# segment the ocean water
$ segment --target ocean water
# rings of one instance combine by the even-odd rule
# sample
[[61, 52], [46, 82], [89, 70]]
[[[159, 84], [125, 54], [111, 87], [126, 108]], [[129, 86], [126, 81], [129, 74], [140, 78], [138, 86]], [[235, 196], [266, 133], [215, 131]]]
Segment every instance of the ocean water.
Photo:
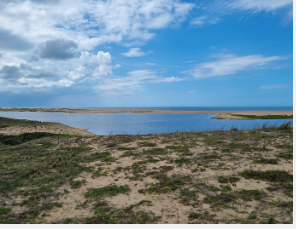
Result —
[[89, 132], [99, 135], [120, 134], [147, 134], [168, 133], [178, 131], [206, 131], [224, 128], [224, 130], [228, 130], [233, 126], [239, 129], [251, 129], [257, 126], [261, 126], [265, 123], [272, 125], [273, 124], [281, 125], [283, 122], [293, 121], [292, 119], [278, 120], [235, 120], [213, 119], [216, 115], [210, 114], [159, 114], [115, 113], [80, 114], [73, 114], [57, 112], [0, 112], [0, 117], [6, 117], [20, 119], [24, 119], [51, 122], [56, 122], [77, 128], [87, 128]]

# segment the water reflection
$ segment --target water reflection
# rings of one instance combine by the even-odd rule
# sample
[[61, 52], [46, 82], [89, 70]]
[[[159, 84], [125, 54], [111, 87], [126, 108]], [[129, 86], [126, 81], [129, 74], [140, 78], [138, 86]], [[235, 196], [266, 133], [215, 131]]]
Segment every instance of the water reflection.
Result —
[[251, 129], [255, 126], [262, 125], [263, 123], [274, 124], [280, 125], [285, 122], [292, 121], [292, 119], [280, 120], [234, 120], [212, 119], [217, 115], [193, 114], [160, 114], [126, 113], [74, 114], [55, 112], [0, 112], [0, 116], [13, 118], [62, 123], [66, 125], [78, 128], [87, 128], [91, 132], [98, 135], [108, 135], [111, 131], [115, 134], [138, 134], [165, 133], [179, 131], [204, 131], [224, 128], [224, 130], [229, 130], [233, 125], [239, 129]]

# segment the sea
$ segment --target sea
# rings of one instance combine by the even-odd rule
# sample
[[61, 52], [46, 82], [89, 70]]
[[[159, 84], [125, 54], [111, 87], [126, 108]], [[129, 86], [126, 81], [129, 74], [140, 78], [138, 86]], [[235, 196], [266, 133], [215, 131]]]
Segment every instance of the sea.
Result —
[[[191, 132], [221, 130], [229, 130], [234, 127], [240, 130], [244, 130], [256, 128], [263, 126], [263, 124], [278, 126], [286, 122], [291, 121], [293, 127], [293, 119], [270, 119], [258, 120], [236, 120], [214, 119], [217, 114], [160, 114], [138, 113], [104, 113], [82, 114], [73, 113], [51, 112], [6, 112], [0, 111], [0, 117], [5, 117], [19, 119], [35, 120], [45, 122], [55, 122], [60, 123], [77, 128], [86, 128], [88, 131], [97, 135], [110, 135], [127, 134], [134, 135], [138, 134], [142, 135], [153, 134], [177, 132]], [[73, 108], [87, 109], [138, 110], [176, 110], [199, 111], [250, 111], [261, 110], [286, 111], [293, 110], [293, 107], [70, 107]]]

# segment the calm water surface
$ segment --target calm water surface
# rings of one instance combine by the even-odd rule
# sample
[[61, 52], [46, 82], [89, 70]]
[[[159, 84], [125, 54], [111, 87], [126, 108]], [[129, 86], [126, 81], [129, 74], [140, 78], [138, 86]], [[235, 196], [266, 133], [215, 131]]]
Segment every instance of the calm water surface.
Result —
[[125, 113], [108, 113], [86, 114], [73, 114], [57, 112], [0, 112], [0, 117], [6, 117], [20, 119], [24, 119], [51, 122], [56, 122], [77, 128], [87, 128], [91, 132], [98, 135], [108, 135], [111, 131], [115, 134], [138, 134], [165, 133], [179, 131], [205, 131], [219, 129], [224, 126], [224, 130], [229, 130], [233, 125], [239, 129], [251, 129], [255, 126], [261, 125], [264, 123], [281, 125], [283, 122], [293, 121], [292, 119], [278, 120], [233, 120], [211, 119], [217, 115], [199, 114], [147, 114]]
[[234, 107], [226, 106], [228, 107], [223, 106], [225, 107], [73, 107], [71, 108], [78, 109], [96, 109], [117, 110], [176, 110], [197, 111], [259, 111], [265, 111], [263, 110], [270, 111], [293, 111], [293, 107], [287, 107], [289, 106], [283, 107], [278, 107], [264, 106], [266, 107], [259, 106], [245, 107], [247, 106], [242, 107], [238, 107], [238, 106]]

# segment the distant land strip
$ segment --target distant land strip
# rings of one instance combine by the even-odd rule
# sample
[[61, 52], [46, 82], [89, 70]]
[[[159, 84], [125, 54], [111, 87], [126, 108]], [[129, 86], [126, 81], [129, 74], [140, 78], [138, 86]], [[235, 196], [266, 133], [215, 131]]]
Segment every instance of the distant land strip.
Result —
[[0, 108], [0, 111], [19, 112], [53, 112], [76, 113], [141, 113], [164, 114], [216, 114], [218, 115], [214, 118], [221, 119], [243, 120], [254, 119], [289, 119], [293, 118], [293, 111], [197, 111], [175, 110], [117, 110], [109, 109], [111, 110], [105, 109], [81, 109], [59, 108]]

